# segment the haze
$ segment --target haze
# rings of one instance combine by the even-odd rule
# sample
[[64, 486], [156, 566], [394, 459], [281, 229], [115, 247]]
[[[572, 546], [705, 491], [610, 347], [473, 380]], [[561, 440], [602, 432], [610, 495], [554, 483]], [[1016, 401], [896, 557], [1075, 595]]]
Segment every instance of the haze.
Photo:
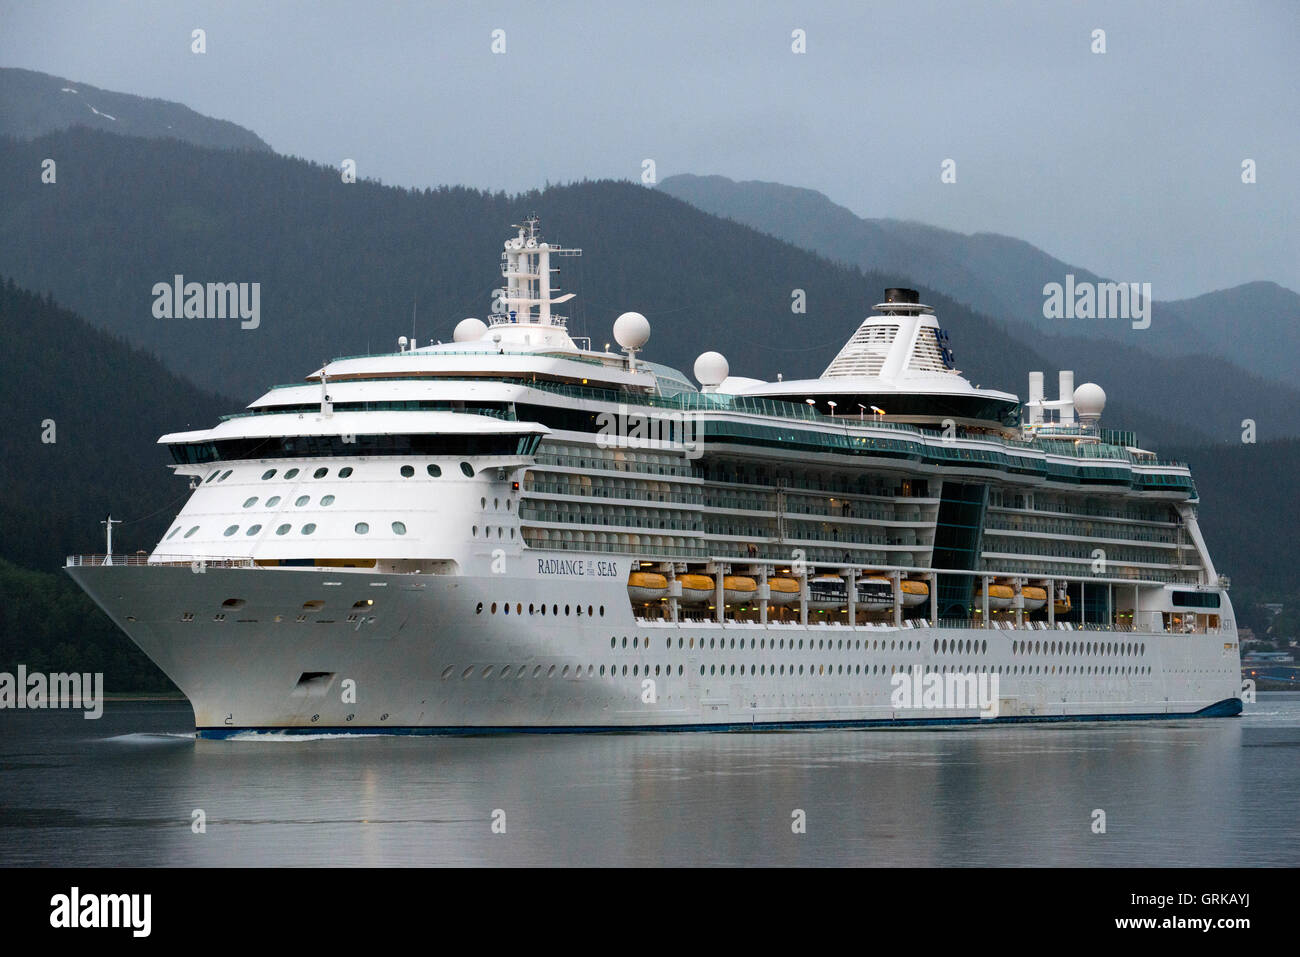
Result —
[[[659, 179], [682, 171], [816, 188], [860, 215], [911, 219], [966, 232], [1003, 232], [1114, 279], [1151, 282], [1157, 299], [1180, 298], [1261, 278], [1300, 290], [1297, 94], [1300, 90], [1300, 17], [1292, 3], [1218, 4], [862, 3], [480, 3], [28, 3], [0, 0], [0, 64], [34, 69], [112, 90], [168, 99], [252, 129], [279, 151], [333, 165], [353, 157], [360, 175], [403, 186], [458, 184], [512, 192], [584, 178], [641, 179], [644, 159], [654, 159]], [[206, 30], [207, 53], [190, 52], [194, 28]], [[1107, 53], [1091, 53], [1093, 29], [1105, 29]], [[957, 182], [940, 183], [941, 162], [956, 161]], [[1258, 182], [1243, 185], [1241, 163], [1253, 158]], [[807, 53], [791, 52], [794, 29], [806, 30]], [[505, 30], [506, 53], [491, 52], [494, 29]]]

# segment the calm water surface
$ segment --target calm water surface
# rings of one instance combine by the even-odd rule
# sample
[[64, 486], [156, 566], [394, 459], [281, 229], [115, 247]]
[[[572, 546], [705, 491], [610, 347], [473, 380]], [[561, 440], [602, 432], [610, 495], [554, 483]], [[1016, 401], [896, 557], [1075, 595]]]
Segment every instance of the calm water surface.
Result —
[[[221, 742], [194, 740], [188, 705], [108, 703], [102, 720], [88, 722], [77, 712], [6, 712], [0, 716], [0, 864], [115, 865], [636, 865], [640, 864], [1021, 865], [1300, 865], [1300, 694], [1262, 694], [1242, 718], [1125, 724], [851, 732], [562, 736], [256, 738]], [[1092, 833], [1094, 808], [1106, 813], [1106, 834]], [[206, 814], [206, 834], [191, 831], [195, 808]], [[791, 830], [796, 808], [806, 815], [806, 834]], [[505, 834], [492, 833], [496, 811], [504, 812]]]

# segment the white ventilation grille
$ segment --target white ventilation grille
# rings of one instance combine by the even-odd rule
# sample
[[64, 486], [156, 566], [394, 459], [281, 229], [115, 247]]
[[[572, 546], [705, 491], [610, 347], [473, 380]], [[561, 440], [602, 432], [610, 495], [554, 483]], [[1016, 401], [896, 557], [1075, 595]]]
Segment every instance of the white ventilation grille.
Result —
[[878, 323], [874, 324], [865, 324], [859, 328], [824, 372], [822, 377], [853, 376], [879, 376], [887, 356], [899, 330], [899, 324]]
[[917, 338], [908, 365], [908, 370], [931, 372], [941, 372], [947, 369], [940, 347], [935, 334], [935, 329], [931, 327], [919, 328]]

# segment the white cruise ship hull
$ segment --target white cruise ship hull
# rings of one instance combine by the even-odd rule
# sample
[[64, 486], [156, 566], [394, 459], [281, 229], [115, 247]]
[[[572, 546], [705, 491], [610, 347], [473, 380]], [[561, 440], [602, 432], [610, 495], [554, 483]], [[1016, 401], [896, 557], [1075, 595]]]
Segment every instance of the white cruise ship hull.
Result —
[[[650, 621], [633, 618], [627, 596], [625, 558], [600, 557], [576, 562], [586, 572], [564, 578], [393, 574], [326, 568], [207, 568], [200, 574], [184, 566], [73, 566], [66, 570], [190, 699], [200, 736], [224, 737], [243, 732], [471, 733], [501, 731], [745, 730], [1224, 716], [1241, 712], [1240, 662], [1235, 629], [1186, 635], [1109, 630], [959, 628]], [[982, 717], [979, 708], [897, 707], [892, 675], [909, 670], [997, 675], [997, 717]]]

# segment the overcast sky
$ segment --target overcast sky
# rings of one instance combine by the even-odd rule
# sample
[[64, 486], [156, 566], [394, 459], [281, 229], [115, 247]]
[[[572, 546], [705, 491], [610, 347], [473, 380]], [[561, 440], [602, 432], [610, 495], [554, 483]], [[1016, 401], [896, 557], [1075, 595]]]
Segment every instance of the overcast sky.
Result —
[[[965, 232], [993, 231], [1024, 239], [1065, 260], [1120, 280], [1152, 282], [1155, 298], [1180, 298], [1261, 278], [1300, 290], [1300, 5], [1293, 3], [838, 2], [760, 3], [682, 2], [530, 3], [32, 2], [0, 0], [0, 65], [26, 67], [112, 90], [173, 100], [252, 129], [278, 151], [332, 164], [356, 158], [359, 175], [407, 186], [459, 184], [511, 191], [585, 178], [640, 179], [643, 159], [654, 159], [659, 177], [685, 172], [767, 180], [816, 189], [862, 216], [912, 219]], [[190, 52], [192, 29], [206, 30], [207, 54]], [[955, 159], [957, 183], [940, 183], [941, 162]], [[1241, 163], [1255, 160], [1258, 183], [1242, 184]], [[1093, 29], [1105, 29], [1106, 54], [1091, 53]], [[791, 52], [794, 29], [806, 30], [806, 54]], [[505, 30], [506, 53], [491, 52], [494, 29]]]

